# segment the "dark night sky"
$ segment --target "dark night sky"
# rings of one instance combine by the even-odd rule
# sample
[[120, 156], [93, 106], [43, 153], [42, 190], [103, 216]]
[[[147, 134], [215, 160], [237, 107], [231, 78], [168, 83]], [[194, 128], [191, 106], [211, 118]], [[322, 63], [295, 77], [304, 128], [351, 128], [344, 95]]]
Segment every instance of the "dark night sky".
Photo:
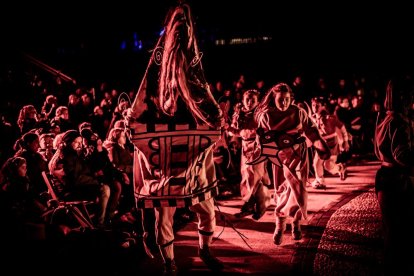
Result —
[[[414, 62], [413, 45], [410, 36], [413, 32], [413, 24], [407, 14], [411, 10], [406, 7], [374, 4], [368, 7], [354, 4], [336, 2], [331, 4], [301, 3], [282, 4], [266, 0], [244, 1], [204, 0], [189, 0], [201, 46], [206, 53], [204, 62], [211, 71], [221, 68], [225, 71], [234, 69], [257, 71], [257, 66], [267, 72], [271, 68], [288, 66], [290, 70], [316, 70], [361, 71], [410, 69]], [[167, 11], [176, 1], [151, 0], [125, 4], [119, 3], [109, 5], [99, 4], [92, 8], [73, 3], [54, 7], [18, 7], [9, 9], [2, 19], [8, 48], [28, 52], [49, 62], [65, 67], [62, 63], [68, 60], [79, 63], [77, 69], [84, 66], [79, 64], [89, 55], [99, 56], [88, 63], [92, 72], [92, 63], [101, 68], [106, 64], [123, 67], [122, 59], [118, 54], [121, 41], [131, 38], [134, 31], [151, 47], [155, 42]], [[265, 35], [273, 36], [272, 43], [264, 47], [246, 46], [224, 50], [213, 49], [210, 42], [215, 38], [238, 36], [243, 37]], [[106, 61], [99, 64], [102, 55], [107, 57]], [[224, 69], [220, 65], [230, 63]], [[132, 70], [142, 71], [141, 67]], [[124, 64], [129, 68], [132, 64]], [[127, 58], [131, 62], [135, 61]]]

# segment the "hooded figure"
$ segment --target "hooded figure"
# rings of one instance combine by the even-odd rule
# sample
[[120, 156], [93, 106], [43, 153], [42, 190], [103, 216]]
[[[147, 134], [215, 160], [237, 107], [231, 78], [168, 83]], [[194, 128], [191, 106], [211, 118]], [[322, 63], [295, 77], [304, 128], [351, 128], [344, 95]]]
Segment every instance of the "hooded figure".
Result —
[[386, 275], [393, 275], [401, 273], [409, 275], [414, 275], [414, 267], [411, 263], [411, 254], [407, 254], [414, 246], [414, 240], [411, 229], [408, 225], [414, 218], [414, 186], [411, 178], [414, 161], [413, 142], [413, 131], [408, 116], [408, 112], [411, 105], [413, 92], [411, 79], [406, 78], [390, 80], [387, 85], [384, 105], [386, 112], [385, 117], [378, 121], [376, 126], [374, 146], [376, 155], [382, 163], [380, 169], [376, 172], [375, 187], [377, 197], [381, 210], [383, 223], [384, 243], [385, 254], [384, 259]]

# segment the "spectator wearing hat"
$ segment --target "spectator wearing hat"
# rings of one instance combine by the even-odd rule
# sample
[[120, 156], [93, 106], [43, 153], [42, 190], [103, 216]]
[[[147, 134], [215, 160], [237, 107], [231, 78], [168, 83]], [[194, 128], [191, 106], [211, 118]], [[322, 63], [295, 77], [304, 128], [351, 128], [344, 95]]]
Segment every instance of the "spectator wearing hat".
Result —
[[94, 200], [98, 197], [98, 207], [96, 219], [98, 226], [103, 226], [105, 222], [106, 210], [110, 194], [110, 189], [108, 185], [100, 182], [98, 178], [93, 173], [89, 163], [86, 159], [84, 151], [82, 138], [80, 134], [77, 130], [69, 130], [64, 133], [59, 147], [49, 164], [50, 172], [58, 178], [62, 179], [64, 183], [66, 199], [85, 200]]

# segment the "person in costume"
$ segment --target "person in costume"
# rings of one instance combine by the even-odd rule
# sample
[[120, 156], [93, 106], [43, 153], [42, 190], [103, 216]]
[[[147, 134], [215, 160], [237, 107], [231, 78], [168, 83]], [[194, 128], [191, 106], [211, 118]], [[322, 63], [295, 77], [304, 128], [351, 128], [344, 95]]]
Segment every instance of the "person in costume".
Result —
[[276, 223], [273, 240], [276, 245], [280, 245], [283, 240], [283, 234], [286, 228], [286, 220], [291, 218], [292, 226], [292, 235], [294, 240], [298, 240], [302, 239], [301, 225], [303, 221], [307, 219], [307, 195], [306, 184], [308, 179], [309, 169], [306, 137], [311, 143], [322, 159], [327, 160], [330, 156], [330, 150], [326, 143], [321, 137], [317, 128], [304, 109], [292, 103], [292, 89], [285, 83], [278, 83], [269, 90], [260, 103], [256, 110], [255, 116], [258, 123], [257, 137], [259, 146], [253, 159], [254, 160], [247, 162], [251, 164], [262, 162], [268, 159], [272, 162], [272, 168], [274, 188], [275, 191], [274, 198], [276, 205], [275, 209]]
[[325, 170], [334, 175], [338, 174], [341, 180], [345, 180], [346, 176], [346, 168], [344, 163], [337, 161], [338, 154], [343, 151], [349, 151], [348, 134], [344, 124], [338, 119], [336, 115], [330, 114], [326, 107], [323, 104], [323, 99], [316, 97], [311, 100], [311, 106], [313, 114], [311, 116], [322, 136], [328, 145], [331, 151], [331, 155], [330, 159], [326, 160], [321, 159], [318, 153], [316, 152], [313, 159], [313, 164], [315, 175], [315, 179], [312, 183], [312, 187], [316, 189], [322, 189], [326, 188], [324, 176], [324, 172]]
[[182, 4], [171, 10], [166, 21], [165, 32], [156, 45], [146, 72], [135, 99], [127, 114], [132, 132], [132, 141], [136, 147], [134, 154], [134, 188], [138, 208], [154, 208], [156, 218], [155, 225], [156, 239], [164, 264], [164, 274], [175, 275], [178, 270], [175, 262], [174, 245], [174, 215], [178, 207], [188, 203], [189, 209], [197, 214], [199, 240], [198, 255], [211, 270], [219, 270], [223, 268], [223, 264], [211, 254], [210, 248], [216, 225], [214, 194], [218, 190], [213, 155], [214, 145], [220, 138], [220, 130], [224, 125], [223, 115], [204, 78], [201, 63], [201, 54], [196, 43], [189, 5]]
[[232, 134], [241, 137], [242, 141], [242, 150], [240, 168], [242, 178], [240, 184], [240, 193], [244, 202], [245, 202], [240, 211], [236, 216], [241, 217], [252, 214], [253, 219], [257, 220], [261, 218], [270, 204], [270, 195], [267, 185], [269, 185], [270, 181], [266, 168], [266, 162], [262, 162], [252, 165], [245, 164], [246, 162], [254, 152], [257, 124], [254, 118], [254, 112], [258, 104], [259, 94], [258, 90], [248, 90], [243, 93], [243, 104], [234, 109], [237, 111], [233, 114], [231, 126], [227, 130]]

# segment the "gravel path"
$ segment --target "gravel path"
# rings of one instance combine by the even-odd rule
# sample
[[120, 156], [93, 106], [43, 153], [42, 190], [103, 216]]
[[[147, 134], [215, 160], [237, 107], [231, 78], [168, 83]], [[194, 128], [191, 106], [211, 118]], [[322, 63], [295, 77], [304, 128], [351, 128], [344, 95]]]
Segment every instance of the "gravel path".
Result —
[[314, 263], [313, 272], [317, 275], [382, 275], [382, 262], [383, 258], [382, 251], [381, 215], [374, 191], [371, 190], [356, 197], [341, 207], [332, 215], [327, 224], [320, 241]]

